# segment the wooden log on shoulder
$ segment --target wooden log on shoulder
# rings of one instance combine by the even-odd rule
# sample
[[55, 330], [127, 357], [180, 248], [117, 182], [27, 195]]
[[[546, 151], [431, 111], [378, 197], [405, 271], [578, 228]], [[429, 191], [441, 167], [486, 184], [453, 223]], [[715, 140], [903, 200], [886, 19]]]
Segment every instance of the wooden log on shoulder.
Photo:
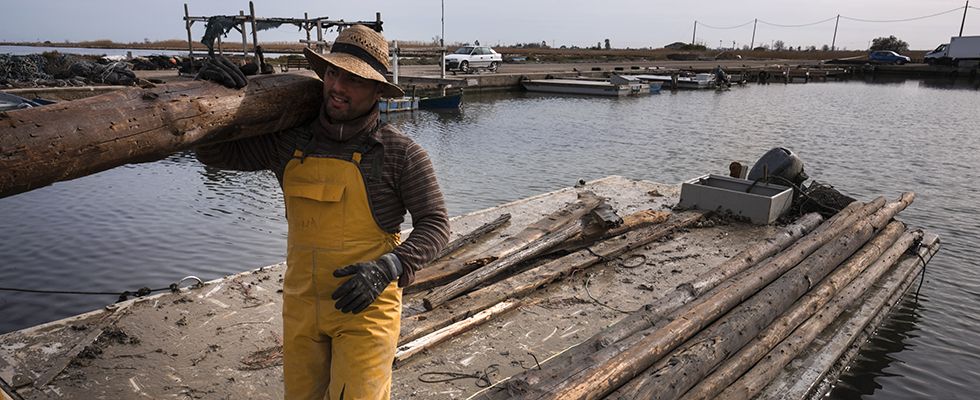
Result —
[[148, 89], [125, 89], [84, 99], [17, 111], [0, 112], [0, 198], [49, 185], [56, 182], [85, 176], [126, 164], [159, 160], [175, 152], [192, 148], [197, 145], [275, 132], [300, 125], [316, 116], [322, 102], [322, 82], [310, 72], [259, 76], [249, 80], [249, 85], [243, 90], [229, 89], [206, 81], [190, 81], [167, 84]]
[[[522, 387], [537, 387], [541, 382], [553, 380], [560, 376], [567, 376], [586, 362], [594, 361], [589, 359], [592, 354], [652, 326], [654, 322], [659, 321], [673, 311], [701, 295], [722, 282], [783, 250], [819, 226], [823, 219], [818, 213], [810, 213], [768, 238], [744, 250], [695, 280], [681, 285], [652, 303], [648, 304], [583, 342], [548, 361], [545, 368], [541, 370], [528, 370], [511, 378], [512, 384]], [[860, 206], [857, 204], [845, 210], [841, 217], [852, 214]]]
[[508, 387], [513, 391], [521, 393], [519, 397], [549, 399], [586, 399], [599, 398], [624, 384], [723, 314], [790, 269], [808, 255], [859, 219], [866, 218], [884, 204], [884, 199], [880, 198], [862, 206], [858, 212], [828, 221], [831, 225], [805, 237], [767, 262], [756, 266], [714, 288], [700, 298], [654, 323], [652, 327], [592, 354], [588, 362], [581, 363], [569, 374], [564, 374], [542, 382], [536, 386]]
[[580, 206], [566, 212], [554, 219], [554, 224], [559, 224], [558, 228], [525, 245], [518, 250], [504, 257], [500, 258], [445, 285], [434, 290], [423, 298], [423, 305], [429, 311], [477, 286], [486, 283], [521, 263], [541, 255], [579, 233], [582, 229], [581, 218], [601, 203], [601, 199], [590, 192], [584, 192], [579, 199]]
[[464, 251], [456, 256], [440, 260], [424, 268], [417, 273], [415, 283], [407, 288], [406, 293], [415, 293], [448, 283], [492, 262], [511, 255], [552, 232], [559, 229], [573, 218], [577, 219], [584, 215], [601, 202], [600, 198], [590, 191], [580, 192], [577, 200], [566, 205], [553, 213], [548, 214], [492, 247], [483, 251], [475, 249]]
[[905, 227], [903, 223], [895, 221], [887, 226], [869, 243], [801, 299], [788, 311], [777, 319], [763, 332], [753, 339], [734, 355], [727, 360], [693, 388], [684, 394], [683, 399], [688, 400], [698, 399], [703, 400], [713, 399], [722, 391], [758, 362], [764, 356], [784, 339], [795, 329], [831, 300], [844, 287], [876, 261], [893, 245], [908, 247], [910, 243], [896, 243], [904, 233]]
[[[829, 303], [797, 329], [787, 338], [772, 350], [754, 367], [721, 393], [718, 398], [733, 399], [749, 399], [759, 394], [788, 363], [792, 360], [857, 299], [863, 295], [886, 273], [894, 269], [893, 273], [902, 276], [907, 276], [924, 262], [928, 262], [933, 253], [933, 249], [925, 246], [919, 250], [918, 256], [911, 256], [896, 264], [908, 248], [908, 244], [921, 237], [921, 232], [908, 232], [870, 267], [854, 280]], [[895, 293], [901, 285], [896, 285], [892, 289]]]
[[[720, 364], [729, 355], [735, 353], [761, 332], [829, 274], [866, 244], [884, 224], [909, 204], [914, 196], [907, 194], [899, 201], [889, 204], [868, 218], [852, 226], [764, 288], [679, 346], [616, 392], [621, 398], [668, 399], [676, 399], [699, 382]], [[863, 254], [863, 258], [855, 262], [869, 264], [880, 255], [872, 250]], [[902, 228], [896, 228], [896, 237]], [[883, 225], [875, 226], [876, 222]]]
[[620, 236], [606, 240], [586, 249], [565, 256], [449, 301], [441, 307], [424, 314], [403, 318], [399, 343], [405, 343], [418, 338], [452, 323], [467, 317], [507, 299], [521, 297], [540, 287], [568, 276], [574, 271], [587, 268], [606, 259], [613, 258], [661, 238], [678, 229], [690, 226], [702, 218], [705, 213], [697, 211], [676, 214], [663, 224], [637, 229]]

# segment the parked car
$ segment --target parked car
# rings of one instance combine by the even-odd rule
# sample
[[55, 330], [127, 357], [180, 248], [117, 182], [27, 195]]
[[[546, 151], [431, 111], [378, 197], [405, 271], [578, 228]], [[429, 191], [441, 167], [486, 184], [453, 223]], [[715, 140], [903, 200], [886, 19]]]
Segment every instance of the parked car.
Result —
[[871, 52], [868, 57], [869, 61], [880, 63], [889, 64], [895, 64], [902, 65], [911, 62], [911, 60], [908, 56], [901, 55], [893, 51], [884, 50], [880, 50]]
[[453, 53], [445, 56], [445, 65], [446, 71], [458, 71], [466, 73], [481, 69], [486, 69], [495, 73], [502, 61], [502, 56], [491, 48], [486, 46], [465, 46], [458, 49]]

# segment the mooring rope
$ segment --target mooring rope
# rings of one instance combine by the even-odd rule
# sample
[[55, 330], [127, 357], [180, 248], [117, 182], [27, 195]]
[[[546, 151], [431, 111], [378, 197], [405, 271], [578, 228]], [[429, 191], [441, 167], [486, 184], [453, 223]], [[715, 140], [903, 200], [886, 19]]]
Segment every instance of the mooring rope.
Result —
[[188, 276], [180, 280], [171, 284], [167, 287], [154, 289], [145, 286], [134, 291], [127, 290], [111, 292], [89, 291], [58, 290], [40, 289], [31, 289], [7, 287], [0, 287], [0, 291], [43, 294], [58, 294], [81, 295], [98, 295], [102, 296], [109, 295], [119, 295], [118, 301], [124, 301], [129, 299], [129, 297], [142, 297], [153, 293], [165, 291], [178, 292], [183, 281], [190, 280], [198, 281], [192, 287], [198, 287], [203, 286], [203, 281], [195, 276]]

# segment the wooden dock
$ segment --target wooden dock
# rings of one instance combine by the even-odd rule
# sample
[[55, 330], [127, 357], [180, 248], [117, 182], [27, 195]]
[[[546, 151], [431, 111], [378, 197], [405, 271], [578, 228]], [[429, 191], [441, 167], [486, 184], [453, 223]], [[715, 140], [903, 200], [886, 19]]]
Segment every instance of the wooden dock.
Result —
[[[477, 398], [644, 398], [644, 380], [651, 378], [645, 365], [634, 365], [637, 374], [615, 374], [601, 381], [622, 384], [586, 395], [572, 389], [645, 358], [653, 369], [679, 364], [688, 384], [713, 385], [720, 389], [753, 388], [761, 399], [820, 398], [870, 333], [906, 291], [923, 266], [918, 256], [905, 253], [911, 239], [884, 240], [923, 235], [896, 222], [882, 225], [907, 203], [878, 200], [850, 207], [827, 223], [812, 215], [789, 226], [759, 226], [698, 212], [675, 210], [680, 186], [611, 177], [452, 218], [455, 238], [509, 213], [509, 223], [448, 256], [442, 264], [451, 264], [523, 237], [525, 229], [557, 211], [579, 204], [594, 193], [622, 217], [643, 212], [670, 216], [598, 241], [564, 241], [564, 252], [534, 257], [460, 297], [425, 308], [448, 284], [406, 294], [392, 398], [468, 399]], [[23, 399], [72, 398], [226, 398], [275, 399], [282, 396], [280, 291], [285, 264], [279, 264], [212, 281], [199, 287], [122, 302], [100, 310], [0, 336], [0, 377]], [[830, 278], [804, 286], [796, 303], [760, 332], [758, 337], [781, 347], [748, 370], [754, 381], [726, 383], [713, 374], [694, 373], [708, 368], [683, 354], [706, 349], [698, 336], [729, 323], [718, 296], [739, 297], [731, 312], [748, 314], [753, 297], [737, 281], [793, 257], [774, 245], [813, 247], [818, 255], [833, 244], [861, 250], [828, 274]], [[655, 314], [686, 317], [661, 319], [670, 326], [704, 318], [688, 335], [615, 336], [632, 324], [634, 332], [646, 332], [662, 325], [642, 326]], [[659, 338], [677, 342], [659, 356], [631, 350], [629, 345]], [[916, 251], [926, 263], [939, 248], [938, 238], [926, 233]], [[809, 258], [777, 275], [771, 289], [802, 267], [827, 264]], [[752, 341], [730, 353], [737, 356], [719, 360], [721, 370], [757, 344]], [[781, 352], [795, 356], [781, 362], [773, 357]], [[834, 238], [818, 247], [815, 237]], [[865, 245], [855, 242], [860, 235], [872, 239]], [[698, 309], [720, 315], [701, 318]], [[818, 308], [824, 311], [809, 318], [806, 313]], [[589, 246], [577, 251], [574, 242]], [[859, 215], [877, 209], [869, 218]]]

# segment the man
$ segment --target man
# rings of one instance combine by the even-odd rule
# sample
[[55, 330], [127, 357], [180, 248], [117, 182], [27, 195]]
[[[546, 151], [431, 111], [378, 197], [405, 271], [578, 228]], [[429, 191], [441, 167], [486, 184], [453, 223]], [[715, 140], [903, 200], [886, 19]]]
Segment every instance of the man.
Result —
[[[384, 79], [388, 68], [388, 46], [381, 34], [358, 24], [341, 31], [327, 56], [304, 50], [312, 69], [323, 79], [324, 104], [319, 116], [307, 126], [277, 133], [198, 148], [198, 158], [207, 165], [238, 170], [273, 170], [284, 192], [288, 230], [287, 268], [283, 287], [284, 367], [285, 394], [287, 399], [388, 399], [390, 395], [391, 371], [400, 326], [401, 288], [413, 282], [415, 271], [432, 259], [448, 240], [449, 229], [445, 206], [427, 152], [395, 128], [379, 122], [378, 98], [403, 96], [402, 90]], [[238, 70], [225, 61], [214, 61], [199, 76], [241, 88], [242, 76], [224, 79]], [[400, 245], [398, 233], [406, 210], [412, 215], [413, 231]]]

